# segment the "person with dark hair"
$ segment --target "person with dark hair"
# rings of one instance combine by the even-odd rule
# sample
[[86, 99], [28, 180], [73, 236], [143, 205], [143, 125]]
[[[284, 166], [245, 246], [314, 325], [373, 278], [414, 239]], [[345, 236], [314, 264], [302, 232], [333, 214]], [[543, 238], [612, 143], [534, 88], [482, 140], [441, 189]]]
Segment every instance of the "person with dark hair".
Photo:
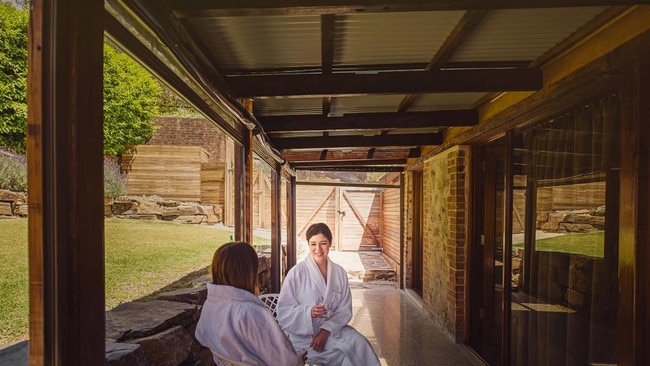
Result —
[[277, 305], [278, 320], [282, 328], [288, 335], [295, 349], [308, 349], [307, 359], [311, 363], [327, 365], [357, 366], [361, 365], [368, 366], [380, 365], [379, 360], [368, 340], [348, 323], [352, 317], [352, 299], [346, 271], [327, 257], [332, 243], [332, 233], [325, 223], [316, 223], [309, 227], [306, 234], [310, 252], [304, 260], [298, 263], [288, 272], [281, 289]]
[[291, 343], [281, 329], [270, 311], [258, 297], [258, 257], [252, 246], [244, 242], [230, 242], [215, 250], [210, 269], [212, 281], [207, 284], [208, 294], [195, 331], [195, 337], [201, 344], [212, 351], [214, 360], [218, 365], [217, 355], [249, 365], [304, 365], [305, 354], [301, 355], [296, 353]]

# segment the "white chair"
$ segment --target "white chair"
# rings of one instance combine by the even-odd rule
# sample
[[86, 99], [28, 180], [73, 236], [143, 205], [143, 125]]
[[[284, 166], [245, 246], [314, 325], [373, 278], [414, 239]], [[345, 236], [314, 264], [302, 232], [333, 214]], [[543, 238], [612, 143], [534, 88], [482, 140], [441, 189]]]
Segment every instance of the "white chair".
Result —
[[278, 293], [267, 293], [269, 294], [264, 294], [259, 296], [259, 298], [271, 311], [274, 317], [277, 321], [277, 306], [279, 295]]

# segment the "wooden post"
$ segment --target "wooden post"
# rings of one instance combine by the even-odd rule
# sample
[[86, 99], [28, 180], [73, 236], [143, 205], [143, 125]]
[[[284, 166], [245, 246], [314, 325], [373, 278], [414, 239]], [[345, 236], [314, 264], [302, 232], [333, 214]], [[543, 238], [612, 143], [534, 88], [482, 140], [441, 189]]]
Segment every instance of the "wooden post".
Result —
[[104, 2], [99, 0], [33, 0], [30, 21], [28, 70], [28, 129], [27, 133], [29, 228], [30, 365], [102, 365], [105, 361], [103, 202], [103, 115], [102, 108], [103, 22]]
[[625, 80], [622, 88], [621, 159], [620, 177], [619, 252], [618, 274], [619, 278], [619, 293], [617, 335], [617, 356], [619, 365], [638, 365], [647, 364], [650, 359], [650, 350], [647, 345], [650, 326], [650, 314], [648, 297], [650, 278], [647, 264], [650, 257], [648, 246], [650, 239], [648, 206], [650, 205], [650, 195], [647, 188], [650, 183], [650, 148], [645, 139], [650, 132], [647, 121], [650, 116], [650, 107], [647, 102], [650, 95], [650, 88], [647, 84], [650, 79], [650, 64], [646, 62], [636, 66]]
[[295, 265], [297, 260], [297, 239], [296, 214], [297, 216], [296, 207], [296, 177], [291, 175], [286, 194], [287, 210], [287, 271]]
[[280, 167], [277, 163], [276, 166], [271, 172], [271, 233], [272, 237], [271, 248], [271, 292], [279, 293], [281, 284], [280, 281], [282, 268], [281, 264], [282, 244], [281, 199], [281, 175], [279, 171]]

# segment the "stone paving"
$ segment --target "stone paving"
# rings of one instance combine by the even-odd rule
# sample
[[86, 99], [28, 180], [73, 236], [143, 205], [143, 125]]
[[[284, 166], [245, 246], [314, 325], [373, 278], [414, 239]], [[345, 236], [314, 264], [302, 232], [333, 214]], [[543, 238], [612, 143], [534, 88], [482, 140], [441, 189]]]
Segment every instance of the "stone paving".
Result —
[[336, 251], [330, 251], [329, 256], [334, 262], [342, 266], [348, 273], [348, 277], [351, 289], [389, 288], [398, 288], [398, 284], [396, 280], [396, 275], [394, 271], [382, 257], [380, 252], [358, 252]]

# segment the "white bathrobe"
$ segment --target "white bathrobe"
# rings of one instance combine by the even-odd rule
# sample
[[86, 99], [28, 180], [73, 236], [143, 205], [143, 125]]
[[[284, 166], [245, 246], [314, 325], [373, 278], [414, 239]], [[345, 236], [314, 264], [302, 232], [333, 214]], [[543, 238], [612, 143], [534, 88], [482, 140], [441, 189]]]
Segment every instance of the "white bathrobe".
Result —
[[230, 286], [218, 285], [207, 283], [208, 294], [196, 328], [195, 335], [198, 341], [213, 352], [249, 365], [304, 365], [301, 358], [294, 350], [291, 343], [278, 325], [270, 310], [254, 295], [247, 291]]
[[[328, 259], [327, 284], [321, 274], [314, 259], [309, 254], [304, 260], [298, 263], [288, 272], [281, 289], [277, 308], [278, 320], [282, 328], [289, 336], [294, 347], [297, 351], [308, 350], [308, 358], [309, 362], [325, 365], [359, 366], [372, 365], [380, 365], [378, 358], [367, 339], [347, 323], [352, 319], [352, 299], [346, 271], [342, 267]], [[330, 335], [323, 351], [317, 352], [310, 347], [311, 340], [322, 329], [328, 330]], [[311, 318], [311, 308], [318, 303], [324, 303], [328, 308], [329, 318]]]

